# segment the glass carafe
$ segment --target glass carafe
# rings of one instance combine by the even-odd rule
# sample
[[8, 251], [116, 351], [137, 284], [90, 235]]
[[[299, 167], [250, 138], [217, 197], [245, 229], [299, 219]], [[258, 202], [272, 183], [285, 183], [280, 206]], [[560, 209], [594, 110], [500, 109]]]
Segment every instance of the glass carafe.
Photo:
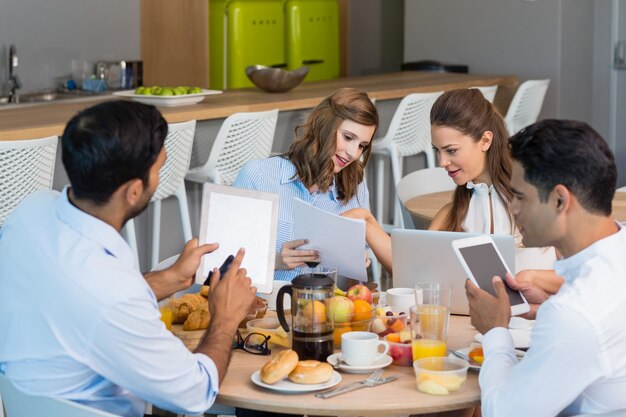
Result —
[[291, 298], [291, 321], [292, 347], [298, 354], [300, 360], [314, 359], [325, 362], [327, 357], [333, 353], [333, 336], [334, 324], [332, 314], [327, 314], [327, 307], [334, 294], [334, 280], [325, 274], [304, 274], [295, 277], [291, 284], [281, 287], [277, 297], [277, 314], [281, 325], [285, 331], [290, 332], [289, 325], [286, 320], [283, 305], [283, 298], [285, 294], [289, 294]]

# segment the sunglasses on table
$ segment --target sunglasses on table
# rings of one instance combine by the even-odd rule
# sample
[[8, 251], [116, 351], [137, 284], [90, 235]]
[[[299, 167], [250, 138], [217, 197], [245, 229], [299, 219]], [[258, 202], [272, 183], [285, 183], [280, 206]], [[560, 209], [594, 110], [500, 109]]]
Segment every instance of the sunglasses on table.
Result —
[[242, 336], [238, 328], [236, 335], [236, 341], [233, 341], [232, 348], [235, 349], [241, 349], [247, 352], [252, 354], [265, 355], [271, 355], [271, 350], [268, 346], [268, 342], [271, 337], [270, 335], [266, 335], [259, 333], [249, 333], [244, 339]]

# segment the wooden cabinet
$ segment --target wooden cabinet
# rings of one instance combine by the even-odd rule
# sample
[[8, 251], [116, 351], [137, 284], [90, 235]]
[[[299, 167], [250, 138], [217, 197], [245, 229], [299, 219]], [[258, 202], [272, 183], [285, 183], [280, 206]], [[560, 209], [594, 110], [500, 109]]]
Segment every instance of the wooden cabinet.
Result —
[[208, 44], [208, 0], [141, 0], [140, 20], [141, 34], [141, 54], [143, 62], [143, 73], [144, 85], [189, 85], [207, 88], [209, 83], [208, 59], [209, 55]]
[[[141, 0], [140, 10], [141, 46], [144, 85], [195, 85], [207, 88], [209, 84], [209, 0]], [[348, 36], [348, 12], [350, 0], [338, 0], [340, 11], [340, 36], [341, 76], [347, 76]]]

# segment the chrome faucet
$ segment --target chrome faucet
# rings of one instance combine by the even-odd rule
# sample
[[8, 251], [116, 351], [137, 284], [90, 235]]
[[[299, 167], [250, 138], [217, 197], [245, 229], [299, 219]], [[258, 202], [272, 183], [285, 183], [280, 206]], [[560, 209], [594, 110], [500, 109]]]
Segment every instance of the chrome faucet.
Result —
[[19, 97], [17, 92], [22, 86], [18, 76], [14, 73], [18, 66], [18, 58], [16, 49], [15, 45], [10, 45], [9, 52], [9, 78], [8, 82], [9, 86], [9, 92], [8, 101], [11, 103], [19, 103]]

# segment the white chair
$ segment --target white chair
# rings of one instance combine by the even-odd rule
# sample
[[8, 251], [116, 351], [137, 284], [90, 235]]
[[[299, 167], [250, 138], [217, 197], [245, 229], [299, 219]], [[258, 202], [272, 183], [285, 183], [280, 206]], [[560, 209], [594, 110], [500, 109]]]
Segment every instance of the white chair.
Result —
[[17, 389], [9, 379], [4, 374], [0, 373], [0, 417], [18, 417], [41, 416], [85, 417], [117, 417], [113, 414], [106, 412], [71, 401], [47, 397], [26, 394]]
[[51, 189], [54, 172], [58, 140], [57, 135], [39, 139], [12, 141], [0, 141], [0, 228], [9, 215], [24, 197], [33, 192], [44, 189]]
[[[430, 128], [430, 111], [434, 102], [444, 91], [440, 92], [409, 94], [401, 100], [394, 114], [386, 135], [381, 139], [373, 141], [372, 152], [378, 156], [376, 162], [376, 216], [379, 223], [388, 230], [390, 225], [383, 224], [384, 182], [385, 178], [384, 161], [383, 156], [389, 156], [394, 187], [398, 184], [402, 176], [403, 157], [415, 155], [424, 152], [426, 156], [427, 167], [435, 167], [435, 161], [431, 143]], [[403, 223], [398, 202], [394, 195], [395, 202], [394, 225], [402, 227]]]
[[[161, 212], [161, 201], [171, 196], [176, 197], [179, 208], [184, 240], [186, 242], [192, 238], [191, 225], [184, 179], [189, 167], [193, 142], [195, 132], [196, 120], [168, 125], [168, 134], [165, 140], [166, 160], [160, 171], [160, 182], [151, 200], [153, 212], [152, 221], [152, 237], [150, 265], [153, 269], [159, 262]], [[133, 218], [126, 223], [127, 239], [137, 258], [138, 256], [135, 230]]]
[[453, 191], [457, 186], [447, 174], [445, 168], [437, 168], [429, 168], [423, 169], [413, 172], [402, 178], [397, 187], [398, 197], [402, 206], [402, 212], [406, 228], [410, 225], [414, 227], [412, 218], [405, 206], [407, 201], [412, 198], [427, 194], [445, 191]]
[[207, 161], [204, 165], [190, 169], [185, 178], [190, 181], [199, 183], [210, 182], [223, 185], [231, 185], [236, 178], [242, 166], [250, 160], [270, 157], [277, 122], [278, 110], [272, 110], [263, 112], [235, 113], [225, 119], [218, 133]]
[[513, 135], [523, 128], [537, 121], [550, 81], [550, 79], [543, 79], [541, 80], [529, 80], [524, 82], [520, 85], [510, 103], [505, 119], [507, 129], [510, 135]]
[[493, 103], [497, 90], [498, 86], [496, 83], [496, 85], [484, 86], [474, 86], [469, 88], [471, 88], [480, 90], [485, 98], [486, 99], [491, 103]]

